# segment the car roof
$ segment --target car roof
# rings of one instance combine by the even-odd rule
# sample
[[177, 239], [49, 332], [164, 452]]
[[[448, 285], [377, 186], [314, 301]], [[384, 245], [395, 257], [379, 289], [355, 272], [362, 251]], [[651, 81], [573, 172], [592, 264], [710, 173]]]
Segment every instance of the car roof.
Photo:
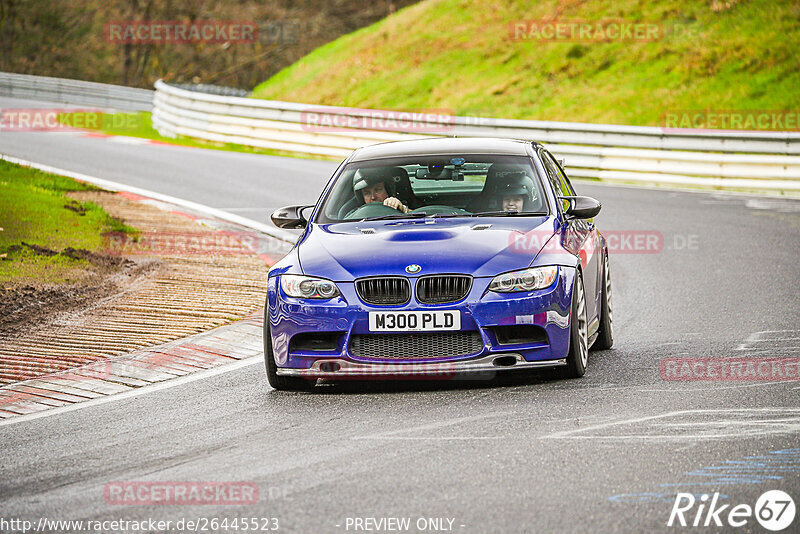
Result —
[[513, 155], [529, 155], [528, 148], [532, 145], [532, 141], [498, 138], [427, 138], [416, 140], [391, 142], [372, 145], [358, 149], [353, 154], [349, 161], [361, 161], [401, 156], [420, 156], [450, 154], [490, 154]]

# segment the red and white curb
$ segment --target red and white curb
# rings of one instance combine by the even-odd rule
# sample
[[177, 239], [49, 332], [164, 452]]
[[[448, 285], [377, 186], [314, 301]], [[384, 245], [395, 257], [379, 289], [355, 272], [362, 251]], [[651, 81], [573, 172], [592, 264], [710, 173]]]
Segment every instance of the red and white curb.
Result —
[[[263, 314], [263, 309], [250, 317], [198, 334], [117, 357], [97, 361], [64, 371], [17, 382], [0, 387], [0, 426], [16, 423], [156, 391], [262, 362], [263, 349], [262, 338]], [[131, 199], [198, 220], [209, 226], [218, 228], [226, 223], [255, 230], [271, 237], [269, 251], [259, 251], [262, 259], [272, 261], [289, 250], [297, 237], [293, 234], [222, 210], [147, 190], [0, 154], [0, 159], [93, 184], [105, 189], [118, 192]]]
[[[97, 404], [99, 400], [118, 400], [160, 389], [151, 387], [166, 381], [168, 387], [262, 362], [263, 348], [262, 339], [263, 309], [250, 317], [198, 334], [117, 357], [93, 362], [76, 368], [7, 385], [0, 388], [0, 426], [47, 415], [54, 415], [82, 407]], [[202, 371], [218, 371], [209, 374]]]

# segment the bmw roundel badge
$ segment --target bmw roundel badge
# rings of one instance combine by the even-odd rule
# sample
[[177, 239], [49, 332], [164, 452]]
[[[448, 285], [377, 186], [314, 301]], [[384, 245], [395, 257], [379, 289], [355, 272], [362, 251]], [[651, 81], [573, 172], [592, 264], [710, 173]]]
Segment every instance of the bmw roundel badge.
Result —
[[421, 266], [417, 264], [409, 264], [405, 269], [406, 272], [410, 274], [415, 274], [421, 271]]

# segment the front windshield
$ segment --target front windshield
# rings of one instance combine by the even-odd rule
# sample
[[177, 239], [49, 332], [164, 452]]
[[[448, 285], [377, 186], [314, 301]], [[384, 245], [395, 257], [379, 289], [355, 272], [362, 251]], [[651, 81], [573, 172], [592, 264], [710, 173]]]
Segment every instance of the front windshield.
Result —
[[442, 156], [412, 156], [350, 163], [345, 167], [326, 197], [316, 219], [317, 223], [327, 223], [381, 218], [444, 217], [495, 215], [516, 215], [547, 214], [547, 206], [538, 176], [528, 157], [488, 155], [446, 155]]

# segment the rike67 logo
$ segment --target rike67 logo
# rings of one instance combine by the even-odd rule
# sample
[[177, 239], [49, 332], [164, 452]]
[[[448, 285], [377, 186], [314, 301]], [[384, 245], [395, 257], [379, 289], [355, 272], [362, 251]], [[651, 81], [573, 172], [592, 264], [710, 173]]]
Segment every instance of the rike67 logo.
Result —
[[793, 523], [796, 513], [796, 508], [793, 499], [785, 492], [778, 490], [770, 490], [759, 496], [753, 508], [748, 504], [740, 504], [733, 506], [729, 504], [719, 505], [719, 493], [701, 495], [699, 499], [689, 493], [678, 493], [667, 523], [668, 527], [676, 526], [705, 527], [712, 526], [721, 527], [726, 526], [736, 528], [751, 524], [753, 517], [764, 528], [771, 531], [782, 531]]

